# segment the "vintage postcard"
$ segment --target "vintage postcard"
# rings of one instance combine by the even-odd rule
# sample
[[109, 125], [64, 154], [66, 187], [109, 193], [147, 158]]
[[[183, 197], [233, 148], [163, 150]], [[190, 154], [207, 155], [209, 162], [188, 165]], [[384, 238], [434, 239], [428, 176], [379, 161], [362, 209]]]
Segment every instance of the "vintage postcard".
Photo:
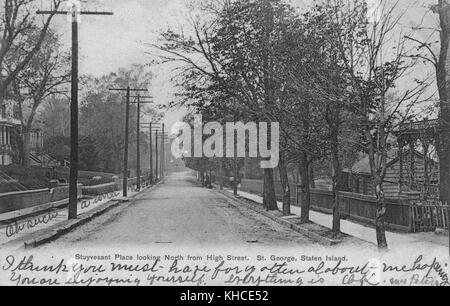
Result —
[[173, 301], [213, 303], [256, 301], [276, 302], [275, 291], [304, 286], [449, 286], [450, 142], [450, 0], [444, 0], [69, 0], [0, 0], [0, 286], [140, 286], [171, 287]]

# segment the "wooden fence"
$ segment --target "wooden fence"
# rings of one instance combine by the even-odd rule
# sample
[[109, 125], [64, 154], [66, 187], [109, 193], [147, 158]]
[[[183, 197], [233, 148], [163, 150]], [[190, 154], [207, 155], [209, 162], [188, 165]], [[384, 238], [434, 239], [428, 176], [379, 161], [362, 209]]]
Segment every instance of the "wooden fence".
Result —
[[[263, 190], [264, 185], [262, 180], [258, 180], [242, 179], [240, 183], [240, 190], [246, 192], [256, 194], [262, 196]], [[283, 200], [284, 191], [281, 182], [275, 182], [275, 191], [276, 197], [279, 202]], [[291, 202], [292, 204], [297, 203], [297, 184], [290, 184], [290, 188]]]
[[[432, 232], [439, 228], [448, 229], [448, 211], [446, 206], [432, 205], [414, 205], [409, 197], [399, 197], [395, 198], [386, 198], [386, 213], [385, 220], [387, 228], [392, 230], [417, 233], [420, 232]], [[374, 221], [376, 216], [376, 197], [372, 196], [345, 192], [339, 192], [340, 211], [342, 218], [355, 221], [369, 225], [374, 225]], [[311, 209], [320, 212], [328, 214], [332, 214], [334, 201], [333, 192], [319, 189], [311, 189]], [[254, 180], [242, 179], [239, 190], [262, 196], [263, 184], [263, 180]], [[303, 198], [301, 189], [293, 183], [291, 186], [291, 204], [300, 207]], [[275, 185], [277, 200], [282, 200], [283, 191], [280, 183], [276, 181]], [[228, 187], [232, 187], [228, 177], [224, 181]]]
[[448, 210], [448, 206], [426, 205], [414, 205], [410, 207], [411, 211], [412, 223], [412, 232], [416, 233], [421, 232], [432, 232], [439, 228], [445, 229], [449, 228]]
[[[341, 215], [345, 218], [373, 225], [376, 217], [377, 204], [377, 200], [375, 196], [371, 196], [340, 192], [339, 197], [341, 211]], [[386, 227], [393, 230], [410, 232], [411, 228], [412, 220], [410, 212], [410, 202], [408, 198], [397, 197], [399, 198], [385, 198], [386, 212], [385, 219]]]
[[[402, 197], [396, 198], [386, 198], [386, 214], [385, 219], [386, 225], [389, 229], [416, 233], [421, 232], [434, 232], [437, 228], [449, 229], [448, 212], [447, 206], [431, 205], [413, 205], [408, 198]], [[370, 225], [374, 224], [376, 213], [376, 197], [351, 193], [339, 192], [340, 212], [343, 219], [347, 219]], [[332, 214], [333, 204], [333, 192], [314, 189], [311, 192], [311, 208], [316, 211], [322, 212], [328, 214]], [[301, 206], [301, 191], [299, 191], [299, 201], [297, 205]]]

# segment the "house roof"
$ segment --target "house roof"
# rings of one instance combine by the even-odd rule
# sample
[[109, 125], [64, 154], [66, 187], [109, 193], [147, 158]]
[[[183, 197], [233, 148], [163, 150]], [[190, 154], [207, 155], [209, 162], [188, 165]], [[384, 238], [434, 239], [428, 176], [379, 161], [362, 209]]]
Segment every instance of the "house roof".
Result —
[[[361, 159], [354, 164], [351, 170], [351, 172], [355, 174], [366, 175], [370, 175], [371, 173], [369, 158], [366, 154]], [[399, 162], [400, 158], [398, 154], [397, 150], [392, 150], [388, 153], [388, 157], [387, 164], [388, 162], [388, 167], [398, 162]], [[416, 150], [414, 150], [414, 152], [419, 158], [423, 159], [424, 155], [420, 152]], [[409, 154], [409, 150], [407, 150], [405, 154]], [[436, 162], [438, 162], [432, 159], [429, 159], [431, 161]], [[349, 172], [349, 168], [344, 171]]]
[[[357, 174], [370, 175], [371, 173], [369, 157], [367, 155], [354, 164], [351, 170], [352, 173]], [[392, 162], [393, 160], [393, 158], [392, 157], [388, 157], [388, 163]]]

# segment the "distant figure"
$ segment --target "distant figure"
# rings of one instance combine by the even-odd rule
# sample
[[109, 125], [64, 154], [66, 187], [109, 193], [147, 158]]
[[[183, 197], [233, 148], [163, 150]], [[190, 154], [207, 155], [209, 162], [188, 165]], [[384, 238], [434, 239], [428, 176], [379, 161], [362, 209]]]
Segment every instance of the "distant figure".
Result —
[[211, 177], [207, 174], [206, 173], [205, 182], [205, 187], [211, 189], [212, 187], [211, 181]]

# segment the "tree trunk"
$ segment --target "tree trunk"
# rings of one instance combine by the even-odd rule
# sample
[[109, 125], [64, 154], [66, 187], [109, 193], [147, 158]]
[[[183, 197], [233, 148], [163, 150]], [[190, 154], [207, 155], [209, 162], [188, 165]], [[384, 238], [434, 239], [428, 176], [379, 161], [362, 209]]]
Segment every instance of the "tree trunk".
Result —
[[202, 184], [202, 186], [205, 186], [205, 178], [204, 171], [201, 171], [200, 174], [200, 181]]
[[238, 190], [239, 178], [239, 174], [238, 161], [236, 156], [237, 152], [235, 149], [234, 167], [234, 171], [233, 188], [234, 196], [238, 196]]
[[429, 166], [429, 162], [428, 158], [429, 154], [429, 144], [423, 141], [424, 166], [424, 178], [423, 185], [424, 193], [423, 195], [426, 200], [430, 194], [429, 191], [430, 183]]
[[332, 187], [334, 204], [333, 202], [333, 223], [332, 228], [333, 234], [337, 235], [341, 233], [341, 226], [340, 222], [341, 220], [340, 211], [339, 192], [341, 187], [342, 173], [341, 165], [339, 157], [338, 136], [338, 131], [333, 131], [330, 138], [331, 142], [332, 166], [332, 182], [333, 186]]
[[378, 248], [385, 251], [388, 247], [385, 231], [385, 218], [386, 212], [385, 195], [383, 189], [382, 181], [380, 177], [376, 177], [375, 180], [375, 185], [377, 202], [376, 206], [377, 208], [376, 213], [376, 217], [375, 222]]
[[279, 168], [280, 179], [283, 190], [283, 216], [290, 216], [291, 214], [291, 193], [288, 174], [287, 169], [287, 167], [284, 154], [282, 154], [284, 153], [280, 154], [280, 159], [278, 168]]
[[315, 189], [316, 188], [315, 179], [315, 174], [313, 165], [311, 163], [309, 171], [310, 179], [310, 185], [312, 189]]
[[266, 202], [266, 181], [265, 172], [262, 173], [264, 173], [263, 178], [263, 188], [262, 192], [263, 202], [263, 207], [267, 207]]
[[436, 72], [437, 76], [437, 82], [440, 99], [440, 134], [437, 138], [437, 143], [440, 166], [440, 199], [443, 204], [450, 204], [450, 124], [450, 85], [448, 82], [448, 73], [447, 65], [450, 42], [450, 7], [447, 1], [439, 0], [437, 6], [440, 22], [441, 29], [440, 34], [441, 46], [440, 50], [439, 61]]
[[220, 185], [220, 189], [221, 191], [224, 190], [224, 185], [223, 176], [224, 178], [223, 169], [223, 161], [224, 160], [220, 159], [219, 164], [219, 175]]
[[4, 91], [1, 87], [3, 86], [0, 85], [0, 110], [2, 106], [3, 107], [4, 102], [4, 98], [6, 97], [4, 97], [5, 93]]
[[437, 140], [437, 152], [439, 157], [440, 177], [440, 200], [444, 206], [450, 204], [450, 131], [445, 131], [441, 130], [440, 134]]
[[308, 155], [305, 153], [302, 154], [302, 159], [300, 164], [301, 186], [302, 196], [301, 194], [302, 199], [301, 204], [301, 223], [310, 223], [310, 212], [311, 194], [309, 178], [309, 170]]
[[28, 129], [24, 129], [23, 134], [23, 148], [22, 165], [26, 168], [30, 168], [31, 166], [30, 152], [31, 150], [30, 146], [31, 146], [30, 140], [31, 134], [30, 136], [30, 132]]
[[264, 169], [264, 184], [265, 188], [264, 189], [265, 207], [267, 211], [274, 211], [278, 210], [278, 208], [275, 191], [274, 176], [274, 170], [272, 169]]

